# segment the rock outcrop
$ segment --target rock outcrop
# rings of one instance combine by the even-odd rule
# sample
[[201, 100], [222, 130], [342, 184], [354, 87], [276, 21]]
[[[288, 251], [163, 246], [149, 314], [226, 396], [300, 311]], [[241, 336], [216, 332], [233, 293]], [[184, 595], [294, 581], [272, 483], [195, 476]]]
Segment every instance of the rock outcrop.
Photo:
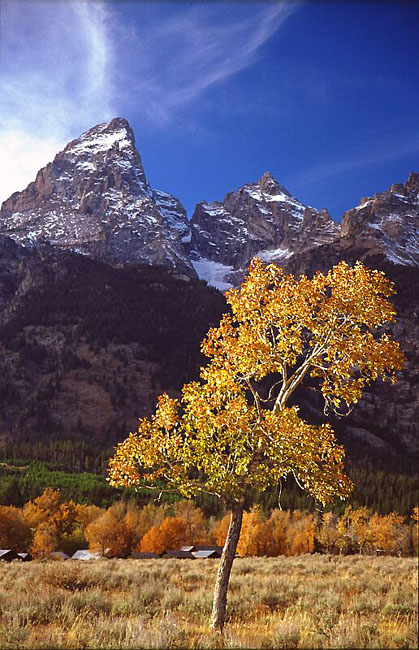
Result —
[[377, 255], [383, 256], [392, 263], [407, 266], [419, 266], [419, 174], [412, 172], [404, 185], [400, 183], [392, 185], [388, 191], [376, 194], [370, 198], [363, 198], [357, 206], [344, 214], [342, 221], [339, 249], [343, 252], [356, 252], [359, 259], [367, 259]]

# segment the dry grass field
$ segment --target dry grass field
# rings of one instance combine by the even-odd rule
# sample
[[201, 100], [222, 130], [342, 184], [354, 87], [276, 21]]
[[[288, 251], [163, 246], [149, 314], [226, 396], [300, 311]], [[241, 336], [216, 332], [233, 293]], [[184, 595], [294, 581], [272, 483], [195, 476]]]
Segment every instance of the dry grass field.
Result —
[[237, 559], [233, 568], [229, 596], [228, 620], [223, 637], [209, 631], [208, 624], [217, 560], [116, 560], [15, 563], [0, 563], [0, 648], [413, 648], [417, 648], [417, 560], [413, 558], [308, 555], [294, 557]]

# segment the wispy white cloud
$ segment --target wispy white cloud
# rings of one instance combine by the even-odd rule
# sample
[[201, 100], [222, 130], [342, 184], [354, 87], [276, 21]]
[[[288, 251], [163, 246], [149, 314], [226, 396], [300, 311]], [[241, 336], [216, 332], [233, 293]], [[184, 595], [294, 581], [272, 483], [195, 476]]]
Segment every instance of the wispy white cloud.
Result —
[[2, 5], [2, 18], [0, 52], [1, 60], [0, 89], [0, 155], [3, 165], [0, 181], [0, 202], [14, 191], [23, 189], [34, 177], [39, 168], [49, 162], [66, 141], [92, 124], [113, 115], [111, 88], [107, 76], [107, 70], [110, 64], [109, 11], [97, 4], [65, 2], [44, 3], [28, 2], [13, 2]]
[[256, 61], [262, 47], [298, 7], [298, 3], [285, 2], [265, 5], [241, 6], [197, 5], [192, 7], [182, 6], [163, 21], [154, 7], [144, 7], [144, 23], [134, 31], [125, 32], [124, 41], [131, 43], [126, 55], [133, 56], [130, 71], [129, 93], [120, 88], [121, 101], [127, 105], [132, 99], [132, 92], [136, 95], [137, 109], [153, 126], [163, 127], [189, 107], [208, 90], [249, 66]]

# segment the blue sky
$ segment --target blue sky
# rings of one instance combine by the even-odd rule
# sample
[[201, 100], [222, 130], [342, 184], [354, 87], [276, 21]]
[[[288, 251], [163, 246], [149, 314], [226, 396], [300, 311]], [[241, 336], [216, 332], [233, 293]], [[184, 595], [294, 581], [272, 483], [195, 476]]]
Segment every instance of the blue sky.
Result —
[[97, 123], [119, 116], [127, 117], [133, 128], [146, 173], [152, 185], [177, 195], [190, 213], [198, 200], [221, 200], [226, 192], [258, 179], [267, 169], [299, 199], [317, 208], [327, 207], [335, 219], [358, 202], [360, 198], [406, 180], [409, 171], [419, 169], [419, 38], [419, 2], [289, 2], [252, 3], [74, 2], [14, 0], [3, 4], [0, 45], [0, 154], [1, 158], [0, 201], [26, 186], [64, 144]]

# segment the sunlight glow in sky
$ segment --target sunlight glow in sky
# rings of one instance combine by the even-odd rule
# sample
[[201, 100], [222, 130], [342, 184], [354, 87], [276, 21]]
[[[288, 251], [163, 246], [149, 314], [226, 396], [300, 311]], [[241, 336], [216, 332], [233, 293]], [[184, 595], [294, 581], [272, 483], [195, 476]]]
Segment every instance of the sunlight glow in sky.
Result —
[[221, 200], [226, 192], [258, 179], [268, 170], [299, 199], [318, 208], [327, 207], [336, 219], [363, 196], [386, 189], [392, 183], [405, 181], [410, 170], [418, 170], [419, 138], [418, 110], [419, 98], [418, 70], [419, 46], [416, 30], [419, 23], [419, 4], [407, 2], [290, 2], [244, 3], [82, 2], [17, 0], [2, 4], [0, 50], [0, 154], [3, 168], [0, 177], [0, 202], [33, 180], [37, 172], [69, 141], [96, 124], [117, 116], [126, 117], [132, 125], [150, 184], [178, 196], [190, 214], [198, 200]]

